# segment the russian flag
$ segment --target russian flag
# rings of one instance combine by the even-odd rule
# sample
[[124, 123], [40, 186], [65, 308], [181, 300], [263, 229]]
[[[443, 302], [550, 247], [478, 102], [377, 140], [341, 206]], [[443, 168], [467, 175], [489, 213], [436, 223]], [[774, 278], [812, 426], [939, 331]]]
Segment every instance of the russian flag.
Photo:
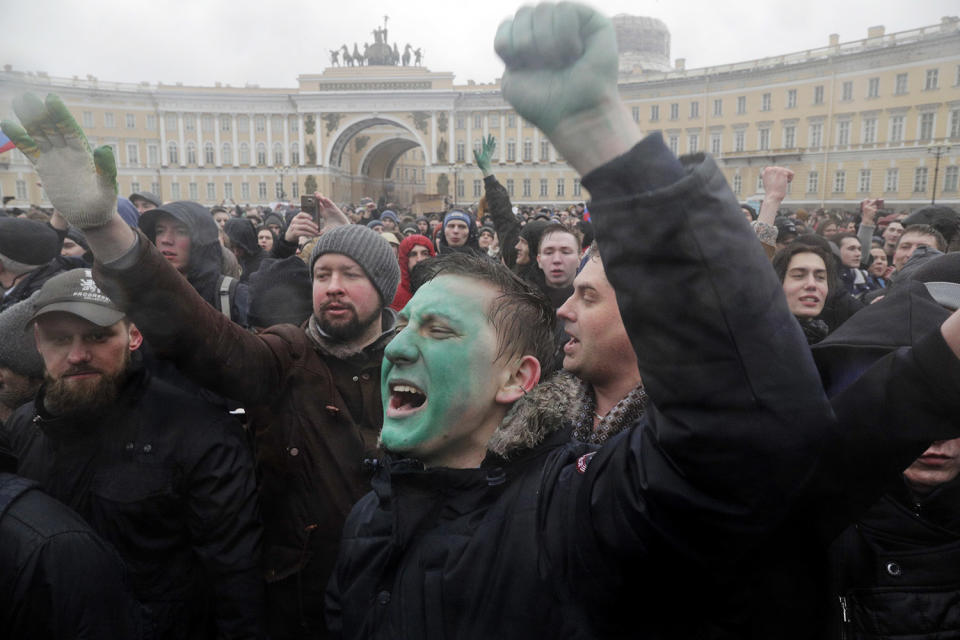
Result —
[[6, 152], [15, 148], [15, 144], [0, 130], [0, 153]]
[[588, 209], [585, 205], [584, 210], [583, 216], [582, 218], [584, 221], [591, 222], [591, 217]]

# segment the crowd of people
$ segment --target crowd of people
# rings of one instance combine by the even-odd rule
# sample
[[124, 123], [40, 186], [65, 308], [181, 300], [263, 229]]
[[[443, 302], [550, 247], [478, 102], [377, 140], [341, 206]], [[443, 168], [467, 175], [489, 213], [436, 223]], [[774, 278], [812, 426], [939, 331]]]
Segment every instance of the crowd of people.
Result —
[[515, 208], [491, 169], [492, 136], [474, 154], [486, 193], [477, 206], [420, 216], [371, 198], [340, 206], [316, 192], [311, 208], [211, 207], [140, 192], [117, 198], [115, 169], [108, 149], [93, 150], [58, 97], [21, 96], [2, 130], [35, 165], [54, 209], [0, 215], [0, 626], [10, 638], [700, 638], [946, 638], [960, 635], [960, 249], [960, 214], [944, 206], [894, 213], [871, 197], [854, 213], [783, 209], [792, 170], [768, 166], [760, 211], [738, 203], [710, 155], [674, 157], [657, 133], [643, 138], [616, 93], [616, 42], [611, 22], [585, 6], [562, 4], [523, 8], [498, 30], [495, 46], [506, 65], [503, 94], [522, 116], [540, 128], [578, 173], [593, 200], [566, 208]]

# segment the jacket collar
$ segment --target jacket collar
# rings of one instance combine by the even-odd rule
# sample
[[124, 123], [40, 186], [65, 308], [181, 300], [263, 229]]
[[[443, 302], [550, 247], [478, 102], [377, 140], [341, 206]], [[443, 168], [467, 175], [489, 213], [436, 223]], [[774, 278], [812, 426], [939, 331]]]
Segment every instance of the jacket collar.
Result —
[[318, 353], [341, 360], [368, 359], [372, 356], [378, 356], [397, 333], [397, 313], [388, 307], [383, 307], [381, 317], [382, 333], [373, 343], [359, 349], [331, 339], [323, 333], [316, 320], [316, 316], [311, 314], [303, 326], [308, 337]]

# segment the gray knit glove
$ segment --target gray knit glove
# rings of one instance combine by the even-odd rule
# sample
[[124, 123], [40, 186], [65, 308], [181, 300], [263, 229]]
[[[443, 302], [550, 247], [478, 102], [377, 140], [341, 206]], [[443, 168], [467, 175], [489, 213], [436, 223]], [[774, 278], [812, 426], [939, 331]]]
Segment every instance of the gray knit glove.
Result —
[[102, 146], [92, 152], [83, 132], [58, 96], [49, 94], [45, 103], [32, 94], [28, 93], [13, 100], [14, 110], [22, 125], [6, 120], [0, 123], [3, 131], [35, 166], [51, 204], [74, 226], [83, 229], [100, 227], [110, 221], [117, 210], [117, 195], [116, 164], [110, 147]]

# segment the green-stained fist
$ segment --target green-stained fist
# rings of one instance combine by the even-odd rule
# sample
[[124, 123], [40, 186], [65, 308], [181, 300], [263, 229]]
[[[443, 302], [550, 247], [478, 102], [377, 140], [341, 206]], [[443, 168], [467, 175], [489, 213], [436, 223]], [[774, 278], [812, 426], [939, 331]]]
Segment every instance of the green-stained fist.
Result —
[[496, 140], [492, 135], [488, 135], [486, 138], [481, 140], [481, 150], [473, 149], [474, 157], [478, 167], [482, 172], [485, 177], [491, 174], [490, 167], [490, 162], [494, 151], [496, 147]]
[[83, 229], [100, 227], [110, 221], [117, 208], [117, 195], [116, 164], [111, 148], [103, 145], [92, 152], [83, 132], [58, 96], [50, 94], [44, 103], [33, 94], [27, 93], [13, 101], [14, 110], [21, 124], [7, 120], [0, 122], [3, 131], [35, 166], [51, 204], [74, 226]]
[[522, 116], [537, 126], [549, 136], [553, 136], [557, 128], [567, 121], [594, 117], [594, 113], [603, 112], [619, 102], [617, 90], [618, 57], [615, 32], [610, 20], [589, 7], [573, 3], [546, 4], [521, 8], [512, 19], [503, 23], [496, 34], [495, 49], [507, 67], [501, 84], [504, 96]]

